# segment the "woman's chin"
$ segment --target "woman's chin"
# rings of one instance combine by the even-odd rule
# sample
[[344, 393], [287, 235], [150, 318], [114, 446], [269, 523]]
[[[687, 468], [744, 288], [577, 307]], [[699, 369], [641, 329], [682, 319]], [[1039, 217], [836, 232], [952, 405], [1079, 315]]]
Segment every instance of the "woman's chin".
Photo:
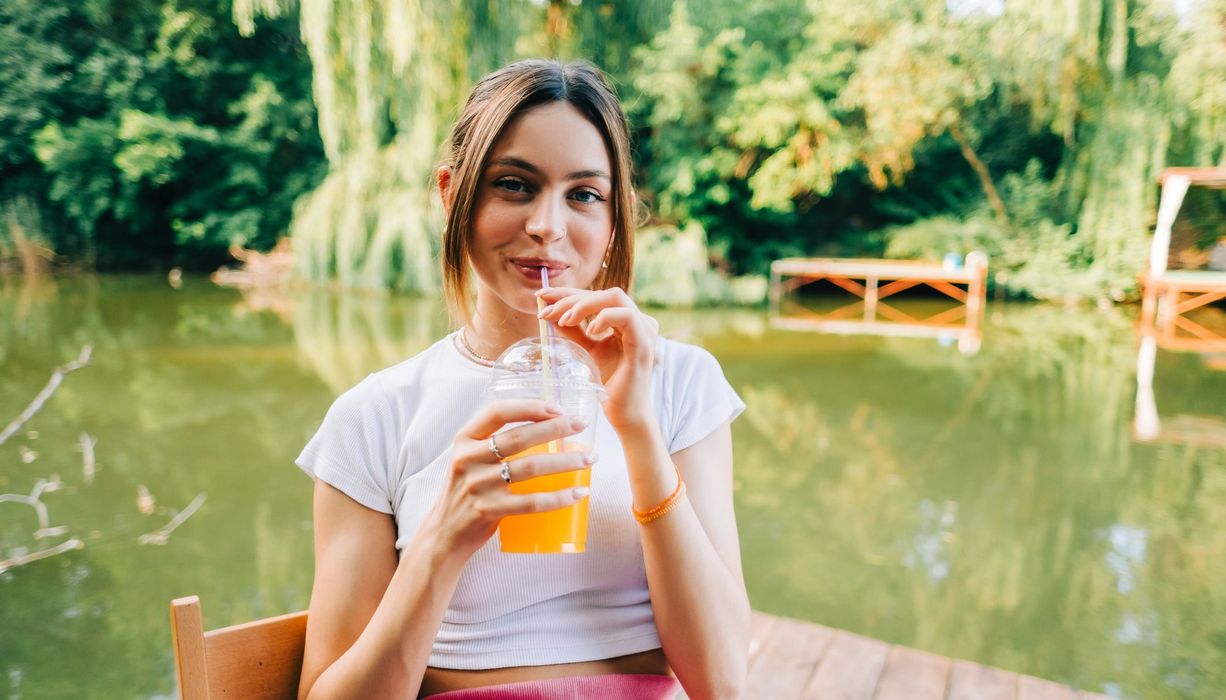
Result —
[[510, 294], [501, 295], [502, 300], [506, 308], [508, 313], [528, 315], [535, 317], [538, 313], [539, 309], [535, 293], [536, 289], [518, 289]]

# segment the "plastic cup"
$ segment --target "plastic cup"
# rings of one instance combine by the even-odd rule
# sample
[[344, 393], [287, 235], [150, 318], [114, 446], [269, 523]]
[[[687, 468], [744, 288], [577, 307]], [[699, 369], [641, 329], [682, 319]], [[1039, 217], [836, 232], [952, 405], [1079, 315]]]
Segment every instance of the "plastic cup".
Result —
[[[591, 451], [594, 445], [596, 419], [606, 394], [600, 382], [598, 369], [589, 354], [574, 342], [554, 337], [545, 338], [531, 337], [515, 343], [502, 354], [494, 366], [492, 382], [486, 392], [487, 400], [522, 399], [528, 398], [550, 401], [560, 406], [565, 415], [582, 417], [588, 426], [580, 433], [533, 447], [508, 457], [508, 462], [529, 455], [548, 452]], [[508, 516], [499, 523], [500, 549], [508, 553], [583, 553], [586, 548], [589, 496], [571, 505], [547, 512]], [[559, 490], [581, 486], [590, 487], [591, 468], [580, 469], [514, 482], [508, 486], [512, 492], [520, 494]]]

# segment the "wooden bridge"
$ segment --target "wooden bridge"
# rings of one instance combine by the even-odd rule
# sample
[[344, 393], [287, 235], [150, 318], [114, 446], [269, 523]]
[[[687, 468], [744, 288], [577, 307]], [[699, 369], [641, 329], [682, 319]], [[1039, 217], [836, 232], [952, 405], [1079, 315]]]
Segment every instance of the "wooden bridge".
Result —
[[1226, 189], [1226, 168], [1166, 168], [1160, 179], [1162, 188], [1158, 216], [1151, 247], [1149, 264], [1141, 276], [1143, 292], [1141, 322], [1143, 332], [1153, 334], [1160, 347], [1174, 350], [1209, 351], [1226, 352], [1226, 334], [1197, 323], [1187, 316], [1189, 312], [1226, 298], [1226, 270], [1168, 270], [1172, 228], [1188, 188], [1193, 185], [1216, 189]]
[[754, 611], [747, 697], [765, 700], [1107, 700], [1106, 696], [1081, 691], [1049, 681], [965, 661], [955, 660], [814, 624]]
[[[958, 338], [959, 348], [968, 354], [978, 351], [981, 325], [986, 295], [987, 259], [981, 254], [971, 253], [965, 266], [903, 260], [821, 258], [787, 258], [772, 262], [770, 278], [771, 324], [775, 327], [793, 330], [809, 330], [837, 334], [859, 334], [938, 338], [951, 335]], [[824, 280], [852, 294], [859, 299], [827, 313], [820, 314], [801, 307], [794, 314], [783, 315], [778, 312], [783, 295], [802, 286]], [[912, 316], [882, 300], [922, 284], [957, 302], [954, 307], [923, 318]]]
[[[745, 699], [763, 700], [1109, 700], [1105, 696], [1078, 691], [1059, 684], [966, 661], [955, 660], [810, 623], [754, 611]], [[270, 617], [205, 632], [198, 596], [175, 599], [170, 605], [171, 631], [178, 687], [184, 700], [205, 700], [211, 697], [296, 698], [308, 619], [306, 611]]]

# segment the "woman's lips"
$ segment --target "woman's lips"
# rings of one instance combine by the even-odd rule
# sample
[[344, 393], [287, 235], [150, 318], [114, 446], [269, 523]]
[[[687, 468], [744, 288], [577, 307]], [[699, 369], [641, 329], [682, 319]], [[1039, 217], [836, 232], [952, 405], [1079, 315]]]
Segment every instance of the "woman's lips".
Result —
[[549, 279], [555, 279], [567, 270], [567, 267], [559, 263], [548, 261], [522, 260], [510, 260], [512, 266], [527, 278], [539, 282], [542, 268], [546, 268]]

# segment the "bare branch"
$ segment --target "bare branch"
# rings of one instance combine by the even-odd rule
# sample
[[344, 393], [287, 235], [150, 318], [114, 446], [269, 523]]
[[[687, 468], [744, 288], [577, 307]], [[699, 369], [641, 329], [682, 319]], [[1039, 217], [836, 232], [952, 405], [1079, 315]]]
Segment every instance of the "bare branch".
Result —
[[949, 128], [949, 132], [959, 146], [963, 156], [971, 166], [977, 176], [991, 206], [1001, 223], [1008, 224], [1009, 219], [1005, 205], [992, 179], [987, 167], [975, 152], [966, 136], [955, 122]]
[[67, 551], [84, 549], [84, 542], [76, 538], [73, 538], [48, 549], [26, 554], [21, 554], [6, 560], [0, 560], [0, 574], [11, 568], [60, 554]]
[[85, 484], [92, 484], [96, 468], [94, 448], [97, 440], [87, 433], [83, 432], [79, 436], [79, 442], [83, 455], [83, 475]]
[[35, 509], [39, 524], [38, 533], [45, 533], [49, 531], [49, 518], [47, 508], [40, 500], [42, 493], [56, 491], [64, 485], [58, 478], [53, 476], [53, 480], [39, 479], [29, 495], [13, 494], [0, 494], [0, 503], [7, 502], [17, 502], [26, 504]]
[[20, 415], [9, 424], [0, 434], [0, 445], [4, 444], [17, 431], [36, 413], [51, 396], [62, 381], [66, 374], [82, 367], [89, 363], [93, 345], [87, 344], [83, 348], [78, 358], [56, 369], [46, 385]]
[[166, 526], [156, 531], [141, 535], [138, 539], [139, 544], [147, 544], [166, 545], [169, 535], [179, 526], [196, 512], [206, 499], [206, 494], [201, 491], [183, 511], [174, 516]]

